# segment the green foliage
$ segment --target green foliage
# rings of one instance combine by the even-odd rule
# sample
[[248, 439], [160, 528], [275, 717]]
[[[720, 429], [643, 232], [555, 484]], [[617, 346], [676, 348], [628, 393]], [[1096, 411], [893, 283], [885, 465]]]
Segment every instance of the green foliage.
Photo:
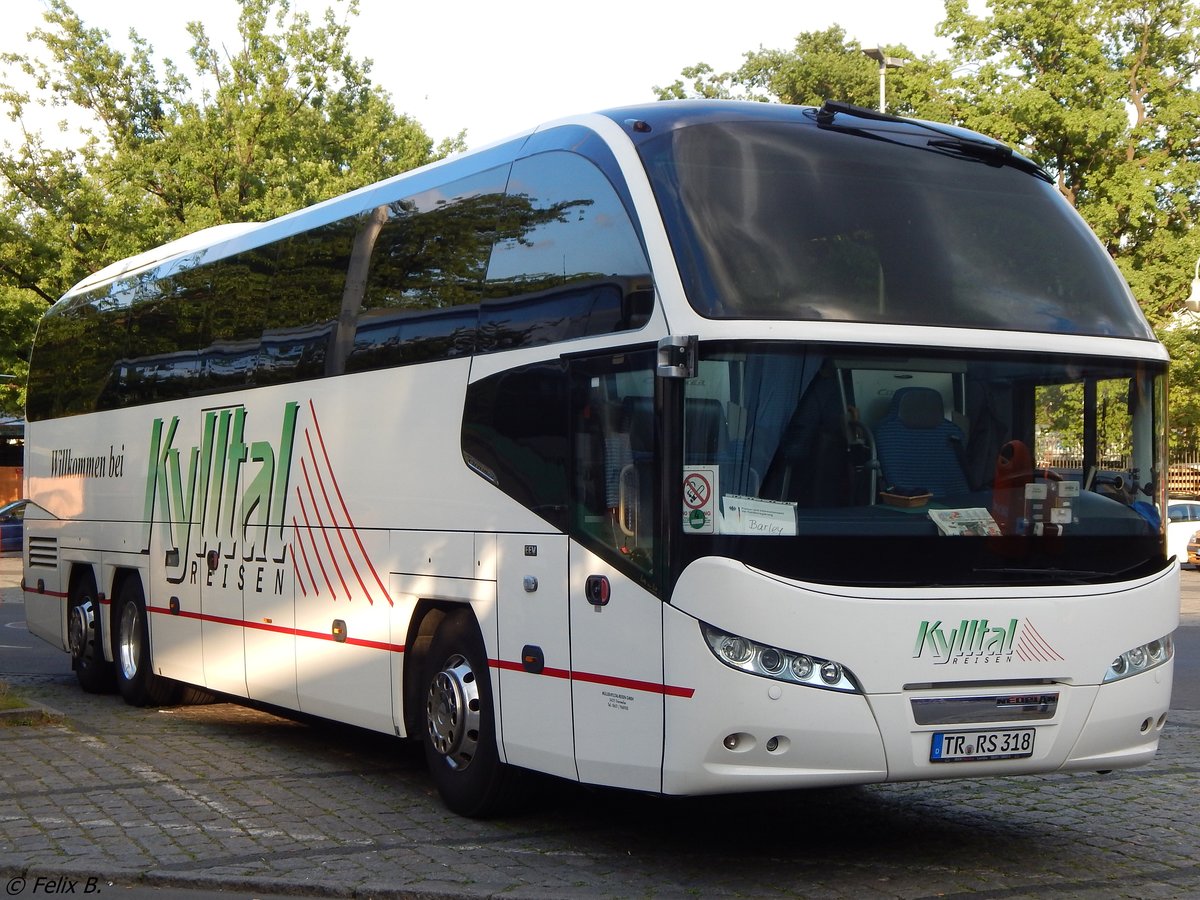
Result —
[[[38, 313], [79, 279], [109, 263], [199, 229], [223, 222], [265, 220], [390, 176], [462, 148], [462, 137], [437, 147], [417, 122], [395, 112], [388, 94], [370, 82], [370, 61], [355, 60], [346, 49], [350, 18], [357, 14], [357, 0], [346, 0], [343, 21], [328, 9], [318, 24], [305, 14], [288, 15], [287, 0], [240, 0], [240, 46], [218, 51], [199, 22], [190, 23], [192, 81], [170, 61], [156, 62], [152, 48], [132, 30], [128, 57], [109, 45], [107, 32], [87, 27], [64, 0], [49, 0], [44, 27], [31, 34], [33, 51], [2, 56], [8, 73], [0, 89], [0, 102], [18, 123], [32, 105], [64, 109], [82, 124], [79, 145], [64, 150], [29, 132], [21, 146], [0, 149], [0, 317], [12, 324], [10, 340], [0, 346], [0, 372], [21, 373]], [[20, 408], [11, 393], [0, 395], [7, 413]]]
[[[658, 99], [742, 99], [802, 105], [820, 105], [826, 98], [874, 108], [879, 100], [879, 63], [865, 55], [858, 42], [848, 38], [842, 26], [834, 25], [825, 30], [798, 34], [792, 51], [761, 49], [746, 53], [743, 65], [737, 71], [718, 74], [704, 62], [682, 69], [682, 78], [665, 87], [654, 87]], [[932, 110], [945, 108], [946, 104], [938, 98], [934, 85], [948, 72], [947, 66], [932, 57], [920, 58], [900, 44], [882, 47], [885, 55], [907, 61], [902, 67], [888, 70], [886, 91], [889, 111], [906, 115], [929, 115]]]
[[[967, 0], [945, 0], [945, 18], [937, 30], [953, 44], [947, 58], [917, 58], [903, 46], [884, 47], [886, 55], [912, 60], [886, 74], [888, 112], [962, 125], [1005, 141], [1039, 163], [1056, 178], [1060, 190], [1093, 229], [1121, 270], [1150, 321], [1155, 324], [1173, 356], [1171, 412], [1174, 444], [1200, 450], [1200, 326], [1173, 327], [1200, 251], [1200, 118], [1200, 7], [1192, 0], [988, 0], [986, 14], [976, 15]], [[717, 75], [704, 62], [683, 71], [685, 79], [657, 92], [661, 100], [729, 96], [798, 104], [818, 104], [828, 97], [874, 108], [878, 103], [878, 65], [837, 25], [823, 31], [800, 34], [792, 50], [750, 51], [738, 71]]]
[[1200, 209], [1200, 97], [1200, 10], [1189, 0], [991, 0], [989, 17], [970, 15], [965, 0], [949, 0], [941, 32], [953, 39], [955, 76], [943, 86], [953, 98], [953, 120], [1014, 144], [1053, 173], [1064, 196], [1078, 209], [1118, 263], [1151, 322], [1163, 322], [1185, 297], [1200, 243], [1192, 228]]
[[1177, 322], [1160, 329], [1160, 337], [1171, 356], [1170, 386], [1170, 447], [1172, 451], [1193, 456], [1200, 452], [1200, 341], [1196, 338], [1200, 330], [1200, 315], [1184, 312]]

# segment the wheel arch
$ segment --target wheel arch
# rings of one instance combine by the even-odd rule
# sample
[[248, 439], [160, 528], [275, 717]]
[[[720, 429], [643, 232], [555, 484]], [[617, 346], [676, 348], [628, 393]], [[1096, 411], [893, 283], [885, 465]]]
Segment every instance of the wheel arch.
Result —
[[110, 633], [107, 598], [103, 591], [101, 577], [97, 564], [84, 560], [75, 560], [70, 562], [67, 577], [67, 589], [62, 611], [64, 644], [67, 647], [67, 636], [69, 632], [72, 608], [77, 598], [80, 582], [89, 575], [95, 588], [96, 620], [100, 633], [99, 645], [106, 661], [112, 662], [111, 641], [107, 639]]
[[425, 687], [421, 682], [429, 647], [435, 633], [447, 616], [463, 609], [470, 614], [478, 631], [483, 634], [479, 617], [470, 602], [427, 598], [419, 600], [411, 617], [405, 643], [405, 657], [403, 687], [403, 712], [405, 732], [409, 737], [420, 737], [422, 726], [423, 695]]

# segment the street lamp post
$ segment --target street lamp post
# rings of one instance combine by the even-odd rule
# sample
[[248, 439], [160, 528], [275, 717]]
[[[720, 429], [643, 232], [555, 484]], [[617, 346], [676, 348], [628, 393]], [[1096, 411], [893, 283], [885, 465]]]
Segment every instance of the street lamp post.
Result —
[[909, 59], [886, 56], [881, 48], [863, 48], [862, 52], [870, 58], [877, 61], [879, 66], [879, 103], [878, 108], [881, 113], [886, 112], [886, 71], [890, 68], [899, 68], [907, 64]]

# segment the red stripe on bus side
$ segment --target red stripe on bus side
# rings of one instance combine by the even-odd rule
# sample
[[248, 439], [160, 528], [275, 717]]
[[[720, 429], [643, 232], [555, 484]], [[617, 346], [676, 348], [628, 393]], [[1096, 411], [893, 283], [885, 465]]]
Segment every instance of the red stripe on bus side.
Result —
[[41, 591], [24, 585], [23, 590], [26, 593], [33, 594], [37, 596], [46, 596], [61, 599], [66, 599], [68, 594], [64, 592], [52, 591], [45, 590]]
[[[695, 694], [695, 689], [625, 678], [547, 667], [539, 674], [549, 677], [690, 699]], [[150, 606], [148, 612], [156, 614], [245, 628], [311, 639], [335, 642], [333, 634], [301, 630], [289, 627], [181, 610], [175, 614], [167, 607]], [[405, 645], [347, 637], [343, 642], [350, 645], [399, 653], [405, 653]], [[497, 669], [526, 672], [521, 662], [489, 659], [489, 665]], [[49, 596], [65, 599], [67, 594], [59, 592], [44, 592]], [[101, 596], [100, 602], [108, 606], [111, 601]], [[37, 593], [26, 588], [26, 592]]]
[[[540, 674], [544, 676], [607, 686], [661, 694], [689, 699], [694, 695], [695, 689], [638, 680], [553, 668], [544, 668]], [[502, 660], [489, 660], [489, 665], [495, 668], [512, 671], [527, 671], [522, 663]]]
[[150, 606], [147, 612], [212, 623], [251, 629], [312, 639], [343, 643], [355, 646], [400, 653], [405, 653], [405, 645], [347, 637], [344, 641], [338, 641], [331, 633], [315, 632], [261, 622], [254, 622], [181, 610], [174, 614], [169, 608]]

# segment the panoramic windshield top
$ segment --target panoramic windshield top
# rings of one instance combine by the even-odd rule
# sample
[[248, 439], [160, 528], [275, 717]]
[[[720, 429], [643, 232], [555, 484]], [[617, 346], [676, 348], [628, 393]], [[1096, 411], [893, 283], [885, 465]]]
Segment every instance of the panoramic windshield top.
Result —
[[698, 372], [685, 389], [684, 528], [687, 558], [721, 554], [787, 577], [831, 583], [906, 584], [1104, 581], [1163, 566], [1159, 474], [1163, 470], [1163, 372], [1160, 365], [1098, 359], [1063, 360], [1028, 354], [949, 354], [848, 347], [728, 344], [704, 346]]
[[819, 127], [810, 121], [706, 123], [677, 128], [638, 145], [663, 213], [690, 303], [705, 317], [845, 321], [1002, 329], [1154, 339], [1151, 331], [1104, 249], [1051, 185], [1022, 167], [993, 165], [978, 153], [952, 152], [914, 125], [865, 121], [870, 128], [845, 128], [839, 116], [836, 127]]

